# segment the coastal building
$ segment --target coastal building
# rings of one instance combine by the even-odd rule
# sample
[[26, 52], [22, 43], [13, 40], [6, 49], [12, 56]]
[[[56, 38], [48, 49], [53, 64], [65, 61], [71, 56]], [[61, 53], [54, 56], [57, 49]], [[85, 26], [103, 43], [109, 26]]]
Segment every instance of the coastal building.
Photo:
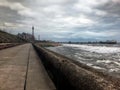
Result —
[[18, 36], [20, 38], [24, 39], [28, 41], [33, 41], [34, 40], [34, 36], [28, 33], [23, 33], [25, 32], [21, 33], [18, 33], [17, 37]]

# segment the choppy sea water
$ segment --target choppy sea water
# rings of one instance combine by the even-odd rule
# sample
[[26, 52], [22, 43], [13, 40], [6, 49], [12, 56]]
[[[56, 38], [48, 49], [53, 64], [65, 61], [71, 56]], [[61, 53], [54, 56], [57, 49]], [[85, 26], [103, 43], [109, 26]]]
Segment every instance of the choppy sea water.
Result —
[[101, 45], [103, 46], [97, 45], [84, 45], [68, 44], [63, 44], [62, 46], [54, 47], [48, 47], [47, 49], [51, 50], [58, 53], [62, 55], [64, 55], [74, 60], [76, 60], [81, 63], [83, 63], [89, 66], [102, 71], [105, 72], [110, 73], [108, 74], [113, 75], [120, 78], [120, 46], [118, 45], [112, 46], [114, 45]]

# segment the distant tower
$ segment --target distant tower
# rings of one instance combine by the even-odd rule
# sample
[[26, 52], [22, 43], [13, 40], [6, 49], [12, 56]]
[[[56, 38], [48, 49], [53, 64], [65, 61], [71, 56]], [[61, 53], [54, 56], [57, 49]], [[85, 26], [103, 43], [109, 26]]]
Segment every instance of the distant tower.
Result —
[[40, 35], [38, 35], [38, 39], [40, 42]]
[[34, 39], [34, 26], [32, 26], [32, 31], [33, 41]]

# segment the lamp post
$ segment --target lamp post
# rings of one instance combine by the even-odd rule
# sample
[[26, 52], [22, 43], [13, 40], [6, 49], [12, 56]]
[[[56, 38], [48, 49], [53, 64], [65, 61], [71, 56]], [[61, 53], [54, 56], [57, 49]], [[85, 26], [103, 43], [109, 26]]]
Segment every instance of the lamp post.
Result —
[[40, 42], [40, 35], [38, 35], [38, 39]]
[[33, 42], [35, 38], [34, 37], [34, 26], [32, 26], [32, 30]]

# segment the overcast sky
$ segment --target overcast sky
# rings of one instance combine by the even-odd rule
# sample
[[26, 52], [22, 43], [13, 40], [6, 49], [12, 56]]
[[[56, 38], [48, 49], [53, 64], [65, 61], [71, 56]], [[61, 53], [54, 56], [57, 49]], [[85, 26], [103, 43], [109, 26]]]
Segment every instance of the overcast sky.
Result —
[[41, 37], [41, 39], [53, 40], [58, 41], [70, 41], [68, 40], [75, 41], [90, 41], [99, 40], [97, 41], [104, 40], [119, 40], [120, 38], [120, 0], [0, 0], [0, 28], [5, 29], [9, 32], [14, 33], [22, 32], [26, 32], [31, 33], [31, 28], [33, 24], [35, 27], [35, 33], [36, 39], [39, 34]]

